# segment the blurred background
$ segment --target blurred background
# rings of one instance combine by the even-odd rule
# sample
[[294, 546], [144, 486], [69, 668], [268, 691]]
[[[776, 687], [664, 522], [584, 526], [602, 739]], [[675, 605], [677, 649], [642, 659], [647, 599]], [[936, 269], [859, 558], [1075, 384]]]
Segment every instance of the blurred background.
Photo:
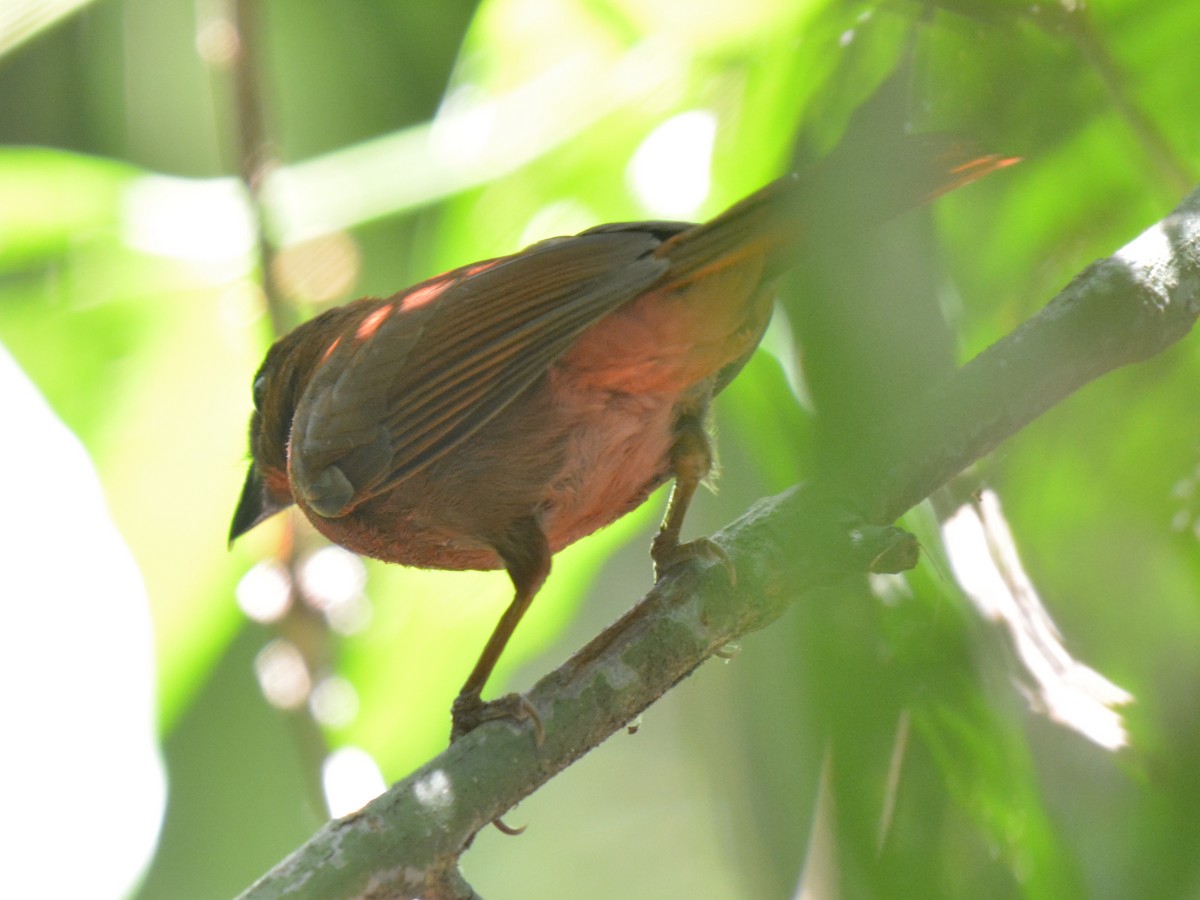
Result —
[[[1200, 6], [1189, 0], [838, 2], [834, 0], [443, 0], [439, 3], [192, 0], [3, 0], [0, 9], [0, 441], [8, 500], [0, 525], [0, 598], [7, 623], [1, 695], [11, 718], [0, 759], [14, 854], [0, 873], [4, 896], [198, 898], [235, 896], [334, 814], [347, 813], [444, 747], [450, 703], [512, 590], [503, 573], [428, 573], [370, 564], [321, 543], [298, 517], [279, 516], [227, 550], [225, 537], [245, 468], [251, 378], [274, 334], [339, 301], [392, 292], [447, 268], [609, 220], [707, 217], [779, 174], [832, 150], [854, 113], [872, 129], [953, 131], [1025, 162], [820, 256], [787, 282], [765, 346], [717, 403], [721, 491], [698, 498], [687, 527], [708, 534], [868, 434], [907, 393], [982, 349], [1039, 309], [1091, 259], [1109, 254], [1169, 212], [1200, 175]], [[462, 860], [466, 876], [485, 897], [1200, 897], [1200, 357], [1187, 341], [1150, 362], [1103, 378], [1006, 443], [958, 488], [906, 517], [928, 556], [909, 576], [858, 583], [797, 608], [726, 661], [712, 661], [645, 715], [635, 736], [618, 735], [505, 817], [529, 830], [516, 840], [487, 828]], [[562, 554], [490, 689], [525, 689], [641, 596], [652, 583], [647, 548], [666, 496], [661, 493], [635, 514]]]

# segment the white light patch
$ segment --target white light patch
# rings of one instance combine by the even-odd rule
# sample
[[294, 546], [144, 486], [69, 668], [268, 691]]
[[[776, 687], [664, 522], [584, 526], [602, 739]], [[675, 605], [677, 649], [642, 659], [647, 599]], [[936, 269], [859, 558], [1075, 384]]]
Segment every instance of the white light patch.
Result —
[[626, 173], [632, 188], [641, 203], [653, 214], [674, 218], [691, 218], [708, 196], [711, 183], [711, 164], [717, 124], [716, 116], [708, 110], [694, 110], [677, 115], [662, 123], [647, 136], [632, 156]]
[[270, 623], [282, 618], [291, 606], [291, 582], [287, 569], [277, 561], [266, 560], [258, 563], [245, 573], [236, 586], [235, 595], [239, 607], [249, 618], [261, 623]]
[[370, 606], [363, 592], [366, 582], [366, 570], [361, 558], [343, 548], [331, 545], [314, 552], [302, 564], [299, 571], [299, 581], [302, 593], [310, 605], [324, 612], [331, 627], [341, 634], [350, 634], [364, 627], [371, 618]]
[[[1151, 288], [1158, 286], [1162, 308], [1170, 301], [1162, 287], [1164, 280], [1174, 283], [1178, 281], [1177, 273], [1165, 269], [1172, 257], [1171, 239], [1161, 223], [1156, 223], [1128, 243], [1114, 254], [1114, 258], [1125, 264], [1131, 270], [1142, 273], [1142, 281]], [[1156, 277], [1145, 277], [1153, 274], [1156, 268], [1162, 269]]]
[[447, 808], [454, 800], [453, 789], [449, 778], [443, 770], [437, 769], [414, 783], [413, 790], [417, 800], [422, 804], [437, 809]]
[[982, 615], [1003, 625], [1009, 633], [1014, 649], [1034, 683], [1028, 694], [1034, 707], [1110, 751], [1128, 745], [1128, 735], [1117, 707], [1131, 702], [1134, 697], [1070, 655], [1021, 562], [1014, 541], [995, 493], [983, 490], [978, 502], [965, 504], [942, 524], [942, 534], [954, 577]]
[[340, 748], [329, 755], [322, 764], [322, 781], [327, 805], [331, 816], [338, 818], [357, 811], [386, 790], [386, 783], [376, 763], [369, 753], [357, 747], [348, 746]]
[[278, 637], [269, 643], [257, 654], [254, 664], [260, 687], [266, 699], [277, 708], [290, 710], [298, 708], [308, 700], [313, 684], [302, 653], [292, 642]]
[[151, 175], [135, 179], [124, 192], [123, 239], [128, 245], [143, 252], [202, 265], [218, 283], [248, 274], [255, 261], [257, 243], [255, 222], [246, 195], [240, 184], [233, 178], [199, 180]]
[[1156, 223], [1129, 242], [1114, 254], [1117, 258], [1131, 265], [1143, 264], [1169, 257], [1171, 253], [1170, 239], [1163, 228], [1161, 223]]
[[359, 705], [358, 694], [349, 680], [339, 676], [329, 676], [318, 682], [313, 688], [309, 698], [309, 708], [314, 718], [322, 725], [334, 728], [343, 727], [351, 723], [358, 713]]
[[435, 157], [450, 161], [454, 165], [469, 168], [481, 165], [493, 143], [497, 140], [500, 123], [498, 104], [487, 97], [486, 93], [475, 85], [467, 84], [452, 90], [445, 98], [430, 131], [429, 143]]
[[[152, 855], [165, 802], [165, 779], [156, 741], [153, 639], [147, 595], [136, 563], [110, 517], [97, 475], [82, 444], [57, 418], [31, 382], [0, 345], [0, 416], [7, 438], [0, 441], [0, 466], [6, 475], [4, 497], [8, 515], [0, 517], [0, 603], [6, 638], [0, 658], [0, 704], [6, 736], [0, 744], [0, 788], [6, 819], [4, 864], [0, 869], [0, 897], [130, 897]], [[64, 866], [64, 848], [70, 847], [70, 863]]]

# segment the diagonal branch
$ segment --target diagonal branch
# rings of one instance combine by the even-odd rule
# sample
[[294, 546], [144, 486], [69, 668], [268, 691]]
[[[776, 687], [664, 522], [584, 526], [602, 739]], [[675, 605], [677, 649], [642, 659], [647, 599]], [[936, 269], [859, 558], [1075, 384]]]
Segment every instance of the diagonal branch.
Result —
[[671, 572], [634, 608], [528, 693], [545, 726], [545, 743], [536, 747], [531, 730], [499, 722], [480, 727], [354, 815], [330, 823], [245, 893], [245, 900], [281, 897], [377, 897], [468, 898], [476, 896], [457, 871], [458, 858], [479, 830], [630, 721], [724, 645], [773, 622], [791, 604], [848, 575], [868, 571], [898, 571], [916, 563], [914, 539], [886, 525], [1069, 394], [1115, 368], [1152, 357], [1187, 334], [1200, 312], [1200, 192], [1198, 188], [1169, 216], [1112, 256], [1088, 267], [1043, 310], [917, 402], [905, 433], [892, 436], [887, 448], [866, 449], [838, 484], [800, 486], [757, 504], [716, 537], [736, 566], [738, 584], [731, 586], [722, 565], [682, 567]]

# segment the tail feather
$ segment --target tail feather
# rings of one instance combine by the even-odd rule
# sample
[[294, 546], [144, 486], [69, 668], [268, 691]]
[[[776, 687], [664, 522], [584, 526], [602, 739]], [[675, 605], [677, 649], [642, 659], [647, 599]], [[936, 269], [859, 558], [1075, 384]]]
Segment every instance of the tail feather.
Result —
[[942, 133], [909, 136], [886, 154], [873, 148], [852, 153], [840, 149], [808, 169], [774, 181], [705, 223], [678, 234], [662, 244], [655, 253], [671, 260], [670, 281], [679, 284], [689, 283], [752, 256], [764, 256], [769, 272], [788, 267], [819, 227], [822, 233], [851, 234], [879, 225], [904, 212], [1016, 162], [1018, 158], [983, 153], [963, 138]]

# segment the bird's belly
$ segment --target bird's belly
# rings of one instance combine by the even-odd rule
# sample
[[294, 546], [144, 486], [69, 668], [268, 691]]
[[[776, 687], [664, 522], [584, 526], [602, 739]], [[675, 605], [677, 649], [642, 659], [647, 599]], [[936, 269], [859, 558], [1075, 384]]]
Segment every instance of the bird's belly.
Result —
[[318, 529], [330, 539], [364, 555], [403, 565], [444, 569], [492, 569], [505, 567], [495, 548], [517, 521], [531, 517], [541, 525], [553, 553], [630, 512], [669, 477], [675, 394], [630, 394], [568, 388], [550, 378], [540, 383], [446, 457], [339, 518], [323, 519], [306, 511]]
[[539, 513], [553, 553], [623, 516], [642, 503], [652, 491], [670, 478], [670, 453], [673, 442], [674, 396], [605, 394], [594, 401], [598, 406], [569, 424], [563, 466], [548, 487]]
[[326, 519], [309, 513], [309, 518], [317, 529], [330, 540], [360, 554], [391, 563], [422, 568], [448, 570], [490, 570], [504, 568], [505, 564], [493, 546], [459, 521], [421, 502], [405, 503], [400, 492], [393, 491], [370, 501], [343, 517]]

